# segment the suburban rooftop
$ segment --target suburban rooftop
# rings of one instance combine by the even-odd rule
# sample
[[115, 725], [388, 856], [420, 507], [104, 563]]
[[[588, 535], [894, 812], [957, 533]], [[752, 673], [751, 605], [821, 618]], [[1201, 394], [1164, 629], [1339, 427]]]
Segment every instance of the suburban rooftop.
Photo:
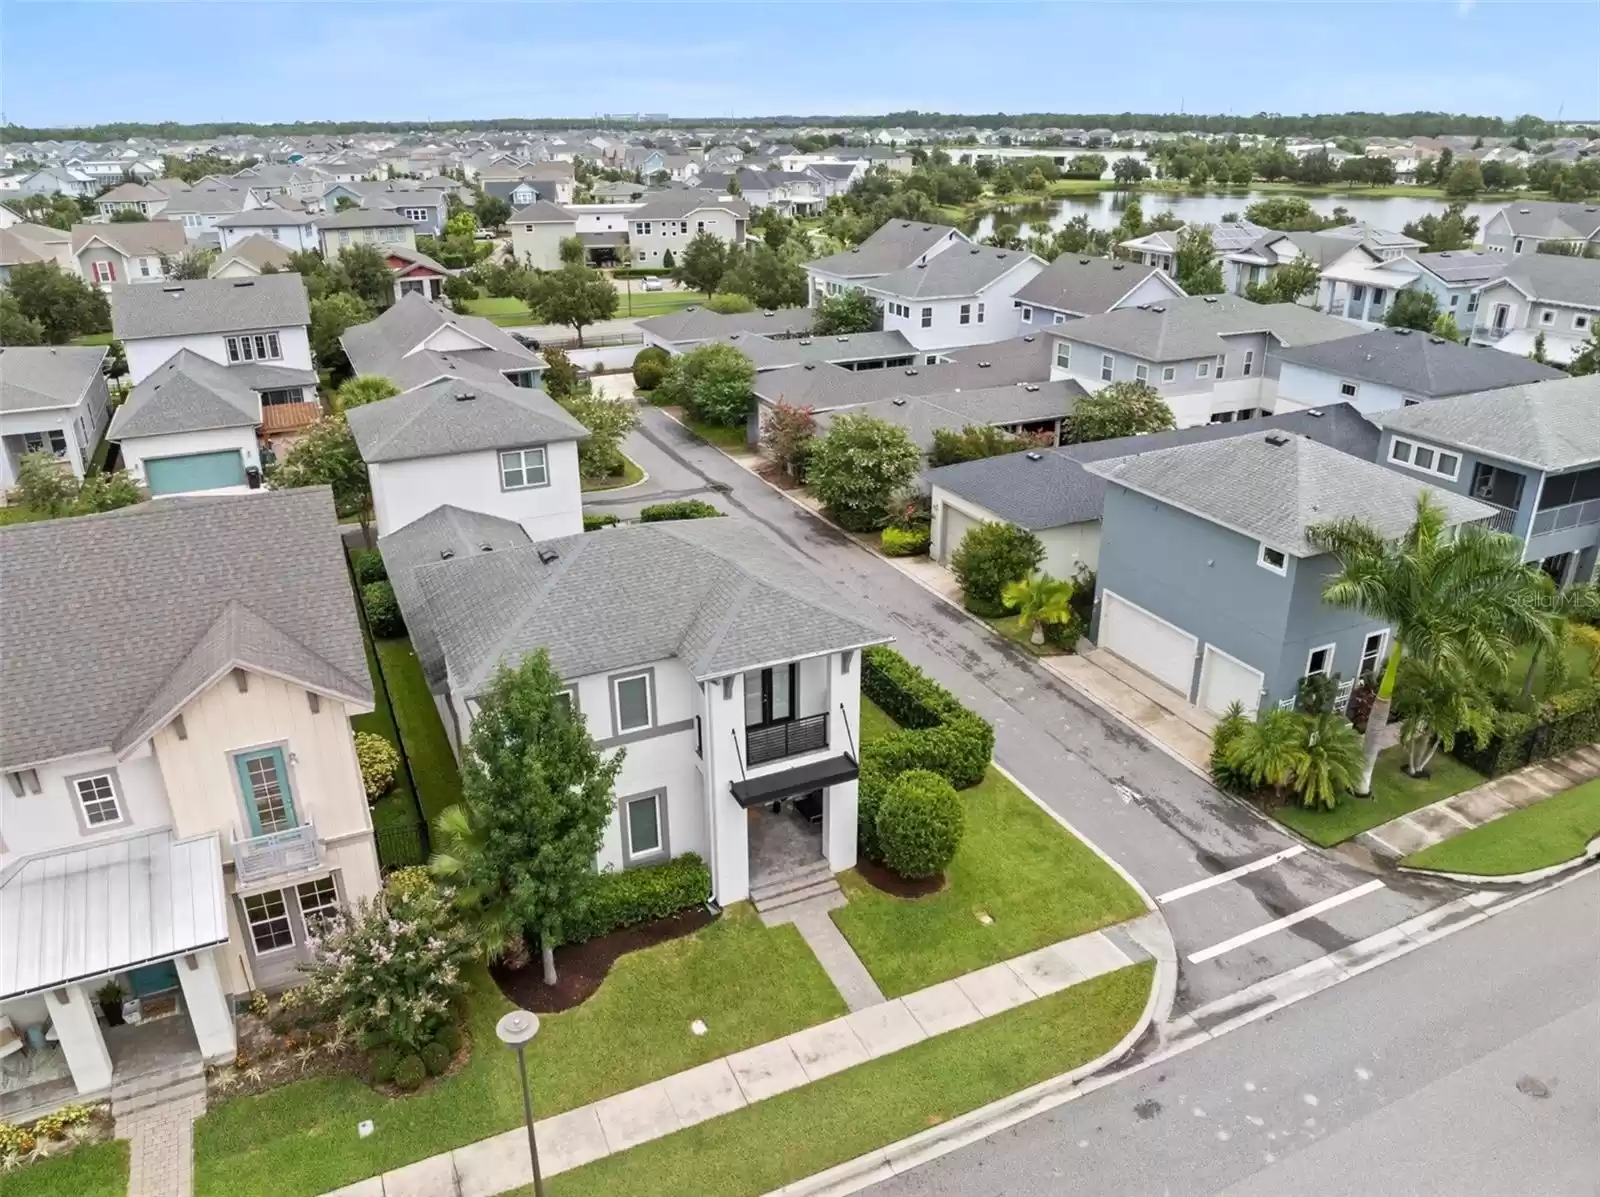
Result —
[[1519, 464], [1555, 472], [1600, 463], [1600, 375], [1589, 375], [1507, 387], [1456, 396], [1447, 402], [1424, 404], [1381, 413], [1373, 418], [1386, 430], [1424, 437], [1454, 447], [1472, 450]]
[[151, 337], [174, 336], [304, 326], [310, 322], [307, 295], [303, 279], [296, 273], [277, 273], [250, 279], [213, 279], [113, 285], [110, 295], [114, 336], [124, 340]]

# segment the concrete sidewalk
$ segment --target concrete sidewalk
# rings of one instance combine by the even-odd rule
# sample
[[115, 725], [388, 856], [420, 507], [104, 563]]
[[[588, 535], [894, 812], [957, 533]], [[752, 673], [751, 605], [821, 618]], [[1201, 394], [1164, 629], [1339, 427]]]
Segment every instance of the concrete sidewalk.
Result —
[[1558, 758], [1534, 764], [1404, 815], [1361, 834], [1358, 839], [1375, 854], [1389, 860], [1399, 859], [1475, 828], [1600, 776], [1600, 746], [1588, 745]]
[[[1158, 972], [1177, 969], [1169, 934], [1158, 911], [1124, 924], [1075, 937], [737, 1053], [535, 1123], [543, 1176], [556, 1175], [805, 1085], [1146, 959], [1156, 959]], [[486, 1197], [532, 1184], [525, 1128], [521, 1127], [336, 1190], [324, 1197]], [[1130, 1032], [1130, 1039], [1143, 1034], [1153, 1014], [1164, 977], [1157, 977], [1141, 1023]]]

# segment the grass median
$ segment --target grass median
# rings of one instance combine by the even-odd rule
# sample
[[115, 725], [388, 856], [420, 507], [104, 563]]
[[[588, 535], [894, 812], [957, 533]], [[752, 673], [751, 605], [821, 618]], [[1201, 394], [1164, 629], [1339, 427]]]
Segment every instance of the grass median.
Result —
[[1481, 876], [1508, 876], [1539, 870], [1572, 861], [1584, 854], [1589, 842], [1600, 835], [1600, 778], [1506, 815], [1409, 856], [1401, 863], [1410, 867]]
[[1381, 753], [1374, 772], [1371, 798], [1345, 797], [1333, 811], [1310, 810], [1296, 805], [1284, 805], [1270, 809], [1271, 816], [1321, 847], [1331, 847], [1400, 816], [1483, 783], [1482, 776], [1441, 751], [1431, 762], [1428, 778], [1410, 778], [1402, 771], [1406, 756], [1403, 748], [1395, 747]]

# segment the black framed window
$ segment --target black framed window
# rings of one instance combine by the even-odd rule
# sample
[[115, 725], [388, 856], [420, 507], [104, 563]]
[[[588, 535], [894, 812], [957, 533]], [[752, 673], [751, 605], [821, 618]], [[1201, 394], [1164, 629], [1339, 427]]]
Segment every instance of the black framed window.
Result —
[[798, 669], [793, 663], [745, 673], [745, 712], [747, 729], [791, 721], [794, 717], [798, 704]]

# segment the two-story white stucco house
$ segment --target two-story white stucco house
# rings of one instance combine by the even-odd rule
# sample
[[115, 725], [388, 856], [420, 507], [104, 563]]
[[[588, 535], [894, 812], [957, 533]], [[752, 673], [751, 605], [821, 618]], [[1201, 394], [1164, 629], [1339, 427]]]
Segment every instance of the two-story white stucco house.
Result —
[[711, 233], [734, 248], [743, 248], [750, 208], [743, 199], [720, 196], [710, 191], [682, 190], [653, 194], [636, 210], [630, 214], [629, 241], [637, 264], [643, 266], [661, 266], [670, 250], [675, 263], [693, 238], [702, 233]]
[[[349, 719], [374, 705], [330, 492], [311, 490], [142, 504], [108, 514], [0, 528], [0, 774], [0, 1029], [22, 1040], [25, 1069], [8, 1059], [7, 1102], [12, 1109], [43, 1110], [75, 1098], [101, 1099], [150, 1070], [197, 1077], [203, 1064], [235, 1056], [234, 1007], [251, 993], [294, 983], [321, 916], [379, 891], [379, 866]], [[122, 989], [126, 1026], [103, 1023], [96, 994], [113, 981]]]
[[1157, 266], [1111, 259], [1061, 255], [1015, 293], [1014, 302], [1018, 309], [1018, 321], [1021, 331], [1032, 331], [1035, 327], [1055, 325], [1120, 308], [1155, 303], [1187, 296], [1166, 271]]
[[65, 464], [76, 478], [83, 478], [109, 415], [109, 393], [102, 367], [109, 349], [102, 347], [46, 346], [0, 348], [0, 491], [15, 484], [17, 465], [26, 453], [48, 451]]
[[303, 371], [314, 371], [308, 339], [309, 309], [303, 278], [293, 273], [279, 273], [244, 279], [228, 278], [167, 282], [157, 286], [114, 286], [111, 291], [113, 333], [125, 346], [131, 383], [139, 384], [160, 365], [184, 348], [221, 365], [265, 364]]
[[516, 521], [535, 539], [548, 539], [581, 531], [582, 521], [577, 445], [588, 431], [541, 390], [478, 377], [443, 375], [391, 398], [349, 410], [347, 419], [369, 473], [378, 534], [392, 533], [444, 503]]
[[868, 285], [874, 280], [929, 260], [953, 247], [972, 246], [971, 240], [954, 227], [927, 223], [892, 220], [883, 225], [858, 246], [806, 264], [809, 288], [809, 303], [814, 306], [821, 297]]
[[384, 375], [403, 388], [412, 388], [446, 375], [523, 387], [537, 387], [545, 367], [544, 359], [485, 318], [459, 315], [429, 301], [421, 294], [407, 293], [374, 320], [348, 329], [340, 340], [355, 373]]
[[969, 245], [949, 248], [934, 257], [864, 283], [863, 289], [880, 304], [885, 332], [898, 331], [921, 352], [1013, 339], [1025, 331], [1021, 325], [1022, 304], [1014, 299], [1018, 292], [1046, 268], [1046, 261], [1031, 253]]
[[627, 753], [616, 786], [616, 811], [595, 862], [599, 869], [628, 869], [695, 852], [710, 864], [715, 901], [723, 905], [744, 899], [804, 858], [822, 879], [856, 864], [861, 650], [890, 638], [855, 615], [849, 604], [755, 526], [736, 517], [636, 525], [551, 540], [521, 542], [517, 525], [444, 508], [379, 542], [451, 741], [459, 747], [470, 734], [476, 702], [499, 668], [542, 648], [566, 684], [571, 708], [600, 747]]

